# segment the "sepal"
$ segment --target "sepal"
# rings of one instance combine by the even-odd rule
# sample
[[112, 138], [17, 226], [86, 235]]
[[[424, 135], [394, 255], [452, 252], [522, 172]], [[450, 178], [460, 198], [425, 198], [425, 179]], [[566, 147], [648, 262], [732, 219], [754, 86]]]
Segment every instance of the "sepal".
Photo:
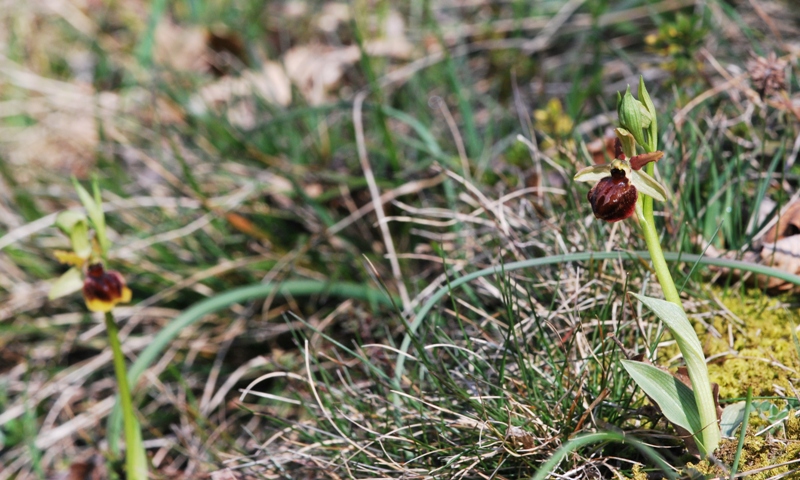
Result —
[[638, 191], [655, 199], [662, 202], [666, 201], [667, 193], [665, 188], [659, 183], [645, 172], [640, 170], [640, 171], [633, 170], [630, 176], [631, 184], [636, 187]]
[[81, 290], [84, 283], [81, 270], [77, 267], [73, 267], [68, 270], [52, 284], [48, 294], [48, 299], [52, 300], [66, 296]]
[[595, 165], [583, 168], [577, 172], [573, 178], [574, 181], [583, 182], [598, 182], [604, 178], [610, 176], [612, 167], [608, 163], [603, 165]]

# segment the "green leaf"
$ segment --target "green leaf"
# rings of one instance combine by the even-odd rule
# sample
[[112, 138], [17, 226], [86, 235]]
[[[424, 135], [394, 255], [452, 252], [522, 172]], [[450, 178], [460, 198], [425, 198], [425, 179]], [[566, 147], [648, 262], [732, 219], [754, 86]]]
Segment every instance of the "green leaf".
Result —
[[83, 213], [72, 210], [67, 210], [59, 213], [55, 220], [55, 224], [65, 235], [69, 236], [75, 224], [82, 222], [87, 222], [87, 217]]
[[735, 431], [742, 422], [744, 418], [744, 413], [746, 406], [746, 401], [740, 401], [729, 405], [723, 410], [720, 422], [721, 432], [722, 436], [726, 438], [733, 438]]
[[53, 300], [76, 292], [82, 289], [83, 283], [82, 273], [80, 269], [76, 267], [72, 267], [53, 283], [48, 294], [48, 299]]
[[712, 393], [707, 367], [701, 343], [692, 325], [681, 307], [671, 302], [635, 294], [630, 294], [644, 304], [664, 322], [672, 334], [683, 356], [695, 395], [696, 407], [700, 414], [704, 428], [702, 435], [702, 441], [697, 443], [702, 455], [713, 452], [718, 446], [720, 439], [720, 433], [717, 422], [716, 403]]
[[692, 390], [669, 373], [649, 364], [628, 360], [621, 360], [623, 366], [640, 388], [658, 405], [665, 417], [673, 423], [693, 433], [699, 432], [701, 428], [700, 418]]
[[672, 333], [678, 343], [683, 344], [680, 348], [687, 363], [692, 360], [686, 356], [693, 356], [693, 359], [700, 359], [705, 366], [705, 360], [701, 344], [693, 327], [682, 308], [674, 303], [659, 299], [631, 293], [631, 295], [648, 307], [655, 315], [665, 323]]
[[620, 141], [622, 145], [622, 149], [624, 154], [629, 158], [633, 157], [636, 153], [635, 140], [633, 136], [629, 131], [624, 128], [619, 127], [615, 129], [615, 133], [617, 137]]
[[84, 259], [88, 258], [91, 253], [91, 245], [89, 239], [87, 218], [83, 213], [74, 211], [63, 211], [58, 214], [55, 221], [55, 225], [63, 232], [69, 236], [73, 251], [79, 256]]
[[652, 115], [644, 105], [640, 102], [638, 102], [642, 127], [646, 131], [652, 122]]
[[96, 192], [94, 198], [74, 177], [73, 180], [74, 187], [81, 201], [85, 208], [95, 230], [96, 236], [104, 257], [107, 252], [110, 245], [106, 235], [106, 227], [104, 214], [101, 201], [96, 201], [99, 197], [99, 191], [96, 182], [92, 189]]

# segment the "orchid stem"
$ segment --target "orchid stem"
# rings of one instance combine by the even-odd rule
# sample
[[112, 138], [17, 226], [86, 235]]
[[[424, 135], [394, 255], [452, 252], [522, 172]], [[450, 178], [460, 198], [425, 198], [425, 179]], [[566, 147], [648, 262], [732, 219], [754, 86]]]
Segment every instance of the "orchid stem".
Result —
[[[659, 236], [655, 226], [653, 207], [653, 198], [648, 196], [643, 196], [643, 218], [640, 218], [640, 223], [657, 278], [662, 288], [666, 300], [683, 308], [680, 296], [663, 255]], [[646, 173], [652, 177], [654, 176], [654, 163], [649, 163], [646, 167]]]
[[129, 384], [127, 378], [127, 371], [124, 357], [118, 335], [119, 331], [112, 312], [105, 312], [105, 322], [113, 357], [113, 362], [118, 385], [120, 402], [123, 416], [126, 445], [126, 479], [131, 480], [146, 480], [148, 476], [148, 470], [146, 454], [143, 446], [141, 432], [133, 407]]
[[[721, 439], [720, 432], [717, 421], [716, 405], [711, 388], [711, 384], [705, 360], [697, 361], [684, 355], [684, 358], [693, 389], [703, 431], [696, 433], [702, 440], [698, 446], [704, 455], [711, 454], [717, 447]], [[677, 305], [683, 310], [681, 299], [663, 254], [658, 233], [656, 229], [653, 208], [653, 198], [643, 195], [641, 214], [639, 218], [640, 224], [651, 258], [656, 275], [666, 300]], [[646, 165], [646, 173], [654, 177], [655, 164], [652, 162]], [[656, 150], [655, 141], [651, 144], [643, 146], [649, 154]]]

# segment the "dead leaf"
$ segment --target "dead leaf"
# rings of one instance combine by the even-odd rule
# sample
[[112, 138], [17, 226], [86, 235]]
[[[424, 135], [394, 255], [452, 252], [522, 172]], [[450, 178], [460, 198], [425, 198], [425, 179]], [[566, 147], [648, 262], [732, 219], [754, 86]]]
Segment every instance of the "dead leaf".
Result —
[[509, 427], [506, 433], [505, 440], [510, 443], [515, 450], [528, 450], [534, 448], [535, 444], [535, 437], [521, 428], [516, 426], [509, 426]]
[[283, 14], [286, 18], [291, 19], [301, 18], [305, 16], [308, 10], [308, 6], [306, 2], [301, 0], [288, 0], [283, 6]]
[[[706, 250], [706, 255], [717, 258], [739, 259], [743, 261], [769, 266], [796, 275], [800, 275], [800, 202], [794, 202], [781, 211], [779, 220], [763, 235], [762, 240], [754, 245], [754, 250], [743, 252], [721, 252], [710, 246]], [[793, 284], [778, 278], [762, 275], [747, 275], [748, 284], [770, 290], [774, 293], [789, 291], [798, 288]], [[716, 271], [720, 271], [726, 276], [731, 273], [729, 269], [718, 267], [710, 267]], [[743, 274], [735, 269], [732, 274], [737, 280]]]
[[242, 474], [233, 470], [229, 469], [219, 470], [211, 473], [210, 476], [211, 480], [238, 480], [243, 478]]
[[[311, 105], [319, 105], [333, 100], [328, 96], [339, 84], [346, 69], [357, 62], [361, 55], [357, 45], [337, 47], [314, 43], [292, 47], [284, 54], [283, 61], [288, 76]], [[378, 17], [374, 16], [369, 19], [375, 24], [365, 36], [364, 49], [370, 56], [385, 57], [403, 60], [410, 58], [413, 51], [413, 45], [407, 38], [405, 20], [399, 12], [391, 10], [382, 17], [380, 25], [375, 21]], [[323, 8], [322, 12], [316, 19], [317, 28], [329, 33], [335, 31], [341, 23], [349, 21], [351, 17], [351, 7], [343, 3], [328, 3]]]
[[[760, 255], [761, 262], [759, 263], [793, 274], [800, 274], [800, 235], [792, 235], [781, 239], [773, 243], [764, 243]], [[784, 291], [792, 290], [795, 285], [780, 279], [773, 277], [758, 276], [757, 283], [759, 286]]]
[[58, 478], [66, 480], [100, 480], [108, 477], [106, 470], [104, 461], [101, 455], [94, 453], [82, 460], [73, 462], [70, 466], [69, 473], [65, 475], [61, 474], [53, 478]]
[[593, 164], [604, 164], [616, 157], [615, 149], [615, 145], [617, 138], [612, 129], [607, 129], [603, 137], [595, 139], [586, 145], [588, 151], [592, 157]]
[[206, 41], [206, 32], [198, 27], [178, 26], [168, 19], [164, 19], [156, 26], [153, 56], [156, 63], [178, 71], [204, 72], [208, 69], [209, 59]]
[[392, 9], [386, 16], [377, 38], [367, 40], [365, 47], [368, 54], [375, 56], [382, 56], [399, 59], [409, 59], [413, 50], [413, 46], [407, 38], [405, 34], [405, 21], [400, 13]]
[[190, 100], [189, 109], [196, 114], [201, 114], [209, 110], [219, 113], [225, 112], [230, 122], [243, 129], [248, 130], [254, 128], [258, 121], [255, 95], [259, 96], [263, 101], [282, 106], [288, 106], [291, 102], [291, 86], [290, 81], [283, 69], [278, 63], [267, 61], [260, 71], [247, 70], [240, 76], [236, 77], [227, 75], [204, 87]]
[[763, 242], [774, 243], [784, 238], [800, 234], [800, 201], [795, 201], [789, 205], [782, 211], [776, 224], [765, 233], [763, 237]]
[[358, 47], [354, 45], [346, 47], [333, 47], [320, 44], [310, 44], [291, 48], [284, 56], [284, 63], [288, 76], [311, 105], [319, 105], [329, 101], [328, 93], [340, 82], [346, 68], [352, 65], [360, 59], [360, 53]]
[[317, 27], [321, 30], [328, 33], [334, 33], [340, 25], [349, 21], [351, 17], [350, 12], [350, 6], [345, 3], [329, 2], [324, 4], [321, 12], [315, 21]]

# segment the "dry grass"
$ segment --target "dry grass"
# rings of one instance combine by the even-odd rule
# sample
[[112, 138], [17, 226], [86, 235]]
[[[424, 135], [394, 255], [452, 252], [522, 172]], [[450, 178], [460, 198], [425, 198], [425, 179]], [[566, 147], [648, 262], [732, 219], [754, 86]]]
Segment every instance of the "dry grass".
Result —
[[[116, 391], [101, 319], [88, 314], [77, 297], [47, 303], [48, 283], [62, 271], [51, 252], [68, 244], [52, 226], [55, 212], [79, 205], [68, 178], [99, 176], [114, 244], [111, 257], [135, 290], [134, 303], [119, 310], [124, 350], [133, 361], [170, 321], [193, 304], [242, 285], [298, 279], [357, 283], [397, 295], [396, 309], [319, 294], [271, 296], [211, 314], [187, 328], [146, 372], [135, 389], [148, 451], [158, 476], [194, 478], [525, 478], [565, 442], [584, 431], [624, 430], [656, 446], [673, 465], [684, 465], [682, 444], [645, 403], [616, 363], [622, 354], [610, 334], [632, 350], [651, 353], [660, 327], [626, 300], [624, 291], [659, 292], [646, 264], [611, 261], [551, 266], [481, 278], [447, 296], [418, 331], [400, 384], [392, 380], [405, 327], [429, 296], [463, 273], [525, 259], [594, 250], [637, 249], [642, 243], [632, 222], [604, 225], [594, 222], [571, 178], [576, 168], [592, 161], [591, 142], [614, 122], [612, 94], [643, 74], [657, 89], [659, 106], [675, 117], [664, 138], [669, 160], [661, 172], [666, 182], [686, 187], [670, 202], [664, 223], [668, 250], [697, 249], [695, 238], [710, 240], [733, 197], [785, 202], [796, 188], [797, 82], [792, 72], [786, 95], [761, 99], [744, 80], [749, 51], [780, 50], [794, 69], [799, 19], [788, 3], [661, 0], [651, 4], [545, 1], [531, 6], [505, 2], [425, 2], [360, 4], [354, 9], [334, 3], [186, 2], [162, 3], [55, 0], [0, 3], [0, 406], [0, 478], [102, 478], [122, 468], [108, 453], [105, 429]], [[622, 478], [649, 461], [628, 446], [608, 444], [579, 450], [560, 466], [559, 478]], [[709, 29], [683, 72], [643, 39], [680, 13], [702, 13]], [[760, 222], [748, 203], [721, 228], [719, 248], [748, 249]], [[696, 273], [687, 285], [696, 319], [706, 326], [716, 314], [731, 319]], [[551, 96], [559, 98], [573, 128], [563, 132], [533, 118]], [[781, 169], [766, 170], [781, 147], [789, 154]], [[740, 284], [730, 283], [723, 294], [736, 296]], [[372, 56], [365, 63], [355, 37]]]

